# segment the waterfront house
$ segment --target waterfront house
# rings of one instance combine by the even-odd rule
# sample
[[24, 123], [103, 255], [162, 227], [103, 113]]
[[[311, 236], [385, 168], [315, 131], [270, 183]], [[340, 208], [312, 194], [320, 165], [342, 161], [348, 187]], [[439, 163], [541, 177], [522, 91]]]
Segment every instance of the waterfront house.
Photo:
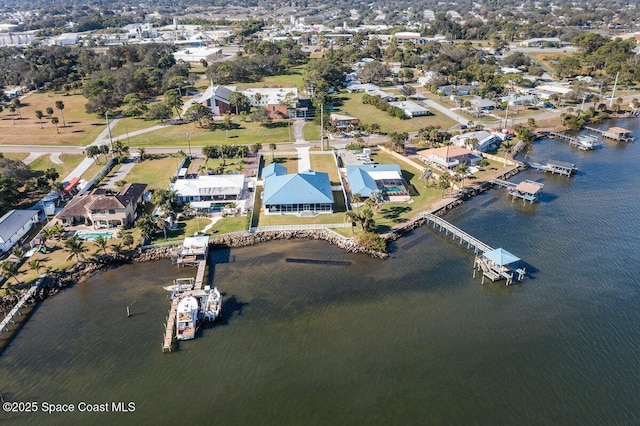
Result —
[[461, 134], [454, 136], [450, 139], [451, 143], [459, 147], [464, 147], [471, 150], [477, 150], [482, 152], [486, 152], [500, 143], [505, 135], [500, 134], [487, 131], [475, 131]]
[[222, 210], [226, 204], [240, 200], [245, 186], [245, 176], [242, 174], [230, 174], [226, 175], [204, 175], [198, 176], [194, 179], [178, 179], [170, 185], [170, 189], [176, 192], [178, 200], [183, 203], [189, 202], [191, 207], [209, 212], [218, 212]]
[[312, 215], [323, 213], [333, 213], [334, 198], [328, 174], [309, 170], [303, 173], [287, 174], [285, 168], [275, 164], [274, 167], [269, 166], [263, 171], [264, 183], [264, 190], [262, 194], [262, 199], [265, 214], [285, 214]]
[[453, 145], [441, 147], [423, 150], [417, 152], [418, 158], [425, 163], [441, 168], [448, 169], [452, 169], [461, 164], [465, 164], [469, 166], [474, 166], [480, 164], [481, 158], [468, 149]]
[[351, 194], [357, 194], [364, 198], [368, 198], [375, 191], [381, 191], [388, 201], [410, 201], [409, 188], [403, 177], [400, 166], [396, 164], [364, 164], [362, 165], [346, 166], [346, 175]]
[[38, 220], [39, 210], [11, 210], [0, 218], [0, 253], [7, 252], [26, 235]]
[[96, 229], [129, 226], [134, 222], [138, 205], [143, 202], [147, 186], [146, 184], [133, 183], [125, 185], [119, 193], [113, 194], [99, 188], [95, 189], [89, 193], [75, 197], [67, 203], [57, 217], [63, 225], [73, 226], [83, 224], [92, 226]]

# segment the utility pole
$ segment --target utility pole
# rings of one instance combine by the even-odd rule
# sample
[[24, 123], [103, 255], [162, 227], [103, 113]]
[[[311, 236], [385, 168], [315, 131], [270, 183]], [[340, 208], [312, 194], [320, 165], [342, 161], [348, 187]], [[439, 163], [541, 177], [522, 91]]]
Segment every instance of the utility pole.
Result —
[[321, 151], [324, 151], [324, 134], [323, 130], [324, 126], [324, 120], [323, 103], [321, 103], [321, 125], [320, 129], [321, 143]]
[[109, 120], [107, 111], [105, 111], [105, 115], [106, 119], [108, 133], [111, 151], [113, 152], [113, 145], [112, 136], [110, 128]]
[[616, 76], [612, 93], [610, 100], [609, 107], [612, 107], [617, 86], [619, 74], [619, 71], [616, 75]]
[[191, 153], [190, 136], [189, 132], [186, 133], [188, 141], [189, 158], [190, 159], [191, 159], [192, 153]]

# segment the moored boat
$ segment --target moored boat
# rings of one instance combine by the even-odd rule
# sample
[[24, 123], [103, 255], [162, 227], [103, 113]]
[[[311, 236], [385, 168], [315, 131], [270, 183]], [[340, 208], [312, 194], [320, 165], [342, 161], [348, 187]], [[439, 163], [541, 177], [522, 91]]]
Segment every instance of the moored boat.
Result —
[[193, 339], [195, 335], [199, 307], [197, 298], [188, 295], [180, 300], [177, 307], [176, 330], [176, 336], [177, 340], [184, 340]]
[[213, 321], [220, 316], [222, 302], [222, 298], [219, 290], [215, 286], [212, 290], [209, 286], [205, 287], [205, 291], [207, 291], [207, 296], [203, 303], [204, 310], [203, 308], [204, 319], [209, 321]]
[[193, 290], [194, 286], [194, 278], [179, 278], [174, 280], [174, 285], [164, 286], [164, 289], [173, 293], [178, 294], [186, 291]]

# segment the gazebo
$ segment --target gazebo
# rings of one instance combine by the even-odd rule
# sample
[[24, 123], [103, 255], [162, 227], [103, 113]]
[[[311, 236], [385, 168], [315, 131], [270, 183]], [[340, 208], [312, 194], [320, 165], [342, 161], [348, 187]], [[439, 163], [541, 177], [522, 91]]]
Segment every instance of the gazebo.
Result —
[[520, 261], [520, 258], [502, 248], [498, 248], [484, 253], [476, 257], [474, 264], [474, 278], [476, 270], [482, 271], [483, 275], [482, 280], [483, 284], [485, 276], [493, 281], [502, 279], [506, 279], [506, 285], [510, 285], [514, 278], [514, 271], [517, 275], [517, 281], [523, 280], [525, 273], [525, 268], [516, 268], [516, 264]]

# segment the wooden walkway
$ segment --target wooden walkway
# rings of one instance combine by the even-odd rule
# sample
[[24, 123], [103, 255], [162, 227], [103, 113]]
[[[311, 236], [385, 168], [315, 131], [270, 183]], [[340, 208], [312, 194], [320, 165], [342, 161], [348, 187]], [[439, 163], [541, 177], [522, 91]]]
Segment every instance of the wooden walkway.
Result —
[[13, 308], [5, 317], [1, 323], [0, 321], [0, 333], [8, 329], [10, 324], [14, 323], [14, 317], [20, 314], [20, 309], [23, 308], [30, 298], [32, 298], [36, 293], [44, 280], [41, 276], [36, 282], [21, 298], [18, 302]]
[[549, 161], [545, 164], [534, 162], [528, 164], [532, 169], [543, 172], [548, 172], [554, 174], [558, 174], [564, 176], [570, 177], [578, 170], [575, 164], [566, 163], [555, 160], [547, 160]]
[[517, 186], [517, 184], [510, 182], [507, 181], [502, 179], [495, 178], [490, 180], [490, 183], [505, 188], [509, 190], [511, 189], [515, 189]]
[[180, 298], [176, 298], [173, 299], [167, 320], [163, 344], [163, 352], [172, 351], [173, 339], [175, 335], [176, 323], [177, 309]]
[[200, 260], [198, 263], [198, 268], [194, 286], [194, 289], [202, 289], [207, 261], [205, 260]]
[[467, 244], [468, 249], [473, 249], [475, 254], [492, 251], [493, 248], [476, 238], [460, 229], [443, 219], [430, 213], [423, 213], [423, 217], [427, 220], [427, 224], [432, 224], [435, 230], [437, 228], [448, 236], [450, 232], [454, 240], [458, 239], [461, 244]]

